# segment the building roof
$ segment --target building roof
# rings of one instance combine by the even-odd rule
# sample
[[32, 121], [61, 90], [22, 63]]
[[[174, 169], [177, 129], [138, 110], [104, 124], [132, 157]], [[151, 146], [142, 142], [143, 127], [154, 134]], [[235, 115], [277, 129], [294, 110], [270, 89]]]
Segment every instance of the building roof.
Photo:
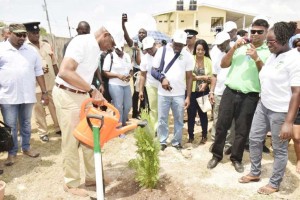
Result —
[[[245, 25], [248, 26], [252, 23], [252, 19], [258, 14], [252, 13], [250, 13], [238, 10], [228, 8], [220, 6], [217, 6], [205, 3], [198, 3], [197, 5], [198, 9], [200, 7], [209, 7], [226, 11], [226, 21], [232, 21], [236, 22], [238, 27], [243, 27], [243, 23], [244, 17], [245, 15]], [[153, 15], [154, 17], [157, 16], [166, 14], [178, 11], [175, 9], [173, 9], [171, 10], [159, 13]], [[196, 10], [182, 10], [188, 12], [194, 12], [198, 10]], [[177, 12], [182, 12], [180, 11], [179, 11]]]

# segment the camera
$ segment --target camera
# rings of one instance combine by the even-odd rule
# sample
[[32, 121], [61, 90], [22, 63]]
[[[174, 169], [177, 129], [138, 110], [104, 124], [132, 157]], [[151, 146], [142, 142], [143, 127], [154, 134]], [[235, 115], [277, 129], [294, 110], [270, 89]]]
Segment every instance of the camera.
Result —
[[122, 14], [122, 18], [123, 18], [126, 23], [128, 19], [127, 20], [127, 15], [128, 14], [124, 13]]

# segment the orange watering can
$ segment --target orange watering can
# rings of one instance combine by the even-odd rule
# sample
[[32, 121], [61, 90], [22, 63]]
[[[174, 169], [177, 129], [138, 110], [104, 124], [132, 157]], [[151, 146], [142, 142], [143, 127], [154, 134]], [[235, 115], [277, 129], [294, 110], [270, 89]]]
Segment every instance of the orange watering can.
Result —
[[[82, 103], [80, 115], [80, 122], [77, 126], [73, 132], [73, 135], [82, 143], [92, 148], [94, 147], [94, 141], [93, 137], [92, 126], [96, 126], [101, 127], [100, 134], [100, 146], [103, 147], [104, 143], [108, 142], [109, 140], [122, 134], [126, 132], [134, 129], [139, 126], [143, 127], [147, 125], [147, 121], [143, 121], [136, 123], [130, 124], [120, 128], [121, 123], [119, 123], [120, 115], [118, 110], [112, 105], [106, 102], [103, 104], [113, 111], [113, 115], [107, 112], [100, 110], [100, 108], [90, 107], [86, 108], [87, 105], [93, 101], [93, 99], [89, 98]], [[87, 115], [94, 116], [99, 116], [102, 118], [93, 118], [87, 119]], [[89, 123], [90, 120], [90, 125]]]

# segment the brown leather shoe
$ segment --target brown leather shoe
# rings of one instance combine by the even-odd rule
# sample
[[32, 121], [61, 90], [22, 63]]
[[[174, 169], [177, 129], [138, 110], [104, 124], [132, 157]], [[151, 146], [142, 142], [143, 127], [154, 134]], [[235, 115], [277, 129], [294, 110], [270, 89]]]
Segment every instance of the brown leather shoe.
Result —
[[8, 155], [7, 159], [4, 164], [7, 166], [11, 166], [15, 163], [16, 157], [16, 155]]
[[64, 191], [72, 194], [75, 195], [83, 197], [85, 197], [89, 196], [87, 191], [85, 189], [77, 188], [73, 188], [69, 187], [66, 185], [63, 186]]
[[39, 156], [40, 154], [36, 152], [35, 152], [32, 150], [23, 150], [23, 154], [24, 154], [30, 157], [35, 158]]

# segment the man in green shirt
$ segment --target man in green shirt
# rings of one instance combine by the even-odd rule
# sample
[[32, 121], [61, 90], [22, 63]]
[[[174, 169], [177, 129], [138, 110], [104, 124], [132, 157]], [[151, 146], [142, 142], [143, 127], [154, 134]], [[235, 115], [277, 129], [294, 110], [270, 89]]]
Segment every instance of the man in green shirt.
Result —
[[236, 171], [242, 173], [244, 169], [242, 162], [243, 153], [246, 141], [249, 135], [252, 120], [259, 97], [260, 88], [259, 75], [258, 77], [259, 72], [270, 53], [265, 41], [269, 25], [267, 21], [262, 19], [259, 19], [253, 22], [250, 33], [250, 40], [245, 38], [240, 38], [223, 58], [221, 62], [221, 67], [224, 68], [231, 66], [225, 83], [226, 87], [221, 100], [219, 110], [219, 117], [216, 126], [216, 135], [214, 144], [212, 149], [213, 157], [209, 162], [207, 167], [210, 169], [214, 168], [223, 159], [223, 153], [227, 132], [230, 127], [233, 119], [235, 122], [235, 139], [232, 148], [230, 159]]

